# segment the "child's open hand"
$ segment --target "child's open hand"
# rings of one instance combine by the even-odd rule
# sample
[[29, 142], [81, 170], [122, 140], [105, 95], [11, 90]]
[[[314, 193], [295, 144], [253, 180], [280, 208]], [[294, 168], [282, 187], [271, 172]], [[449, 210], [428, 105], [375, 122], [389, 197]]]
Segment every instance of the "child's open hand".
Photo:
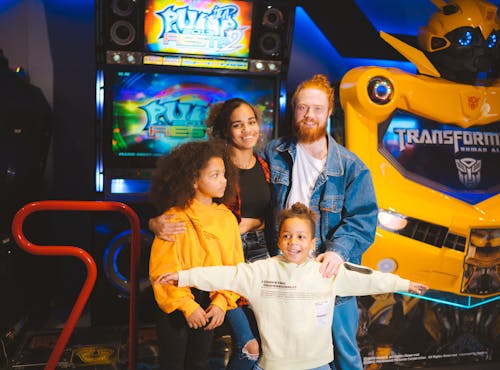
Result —
[[161, 275], [157, 277], [154, 283], [159, 284], [169, 284], [177, 286], [179, 278], [179, 274], [176, 272], [168, 272], [166, 273]]
[[410, 282], [410, 285], [408, 290], [409, 292], [421, 295], [425, 294], [425, 293], [429, 288], [427, 285], [415, 282]]

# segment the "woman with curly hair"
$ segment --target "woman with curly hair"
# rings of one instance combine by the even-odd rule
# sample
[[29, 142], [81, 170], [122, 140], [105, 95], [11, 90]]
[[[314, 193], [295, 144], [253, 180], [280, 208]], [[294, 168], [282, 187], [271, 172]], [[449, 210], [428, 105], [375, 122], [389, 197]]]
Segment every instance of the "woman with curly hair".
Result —
[[[234, 265], [244, 261], [239, 229], [236, 217], [222, 202], [228, 202], [234, 195], [237, 176], [224, 145], [217, 141], [190, 142], [177, 147], [168, 155], [159, 159], [152, 177], [151, 187], [149, 197], [162, 213], [172, 216], [174, 221], [184, 223], [186, 230], [172, 241], [163, 240], [155, 236], [150, 257], [149, 274], [152, 282], [165, 272], [201, 266]], [[157, 322], [160, 365], [161, 369], [178, 370], [206, 370], [213, 337], [214, 329], [223, 323], [226, 310], [236, 307], [239, 296], [232, 292], [223, 290], [208, 292], [203, 292], [194, 288], [156, 285], [152, 287], [157, 305]]]
[[[220, 139], [227, 143], [230, 153], [231, 160], [239, 170], [239, 181], [237, 185], [237, 192], [235, 200], [226, 203], [238, 219], [245, 258], [245, 262], [251, 262], [269, 257], [277, 253], [277, 247], [272, 250], [267, 248], [273, 231], [264, 229], [273, 223], [268, 222], [271, 215], [271, 191], [268, 164], [254, 151], [260, 138], [260, 125], [262, 112], [250, 103], [240, 98], [232, 98], [222, 102], [213, 104], [210, 108], [206, 123], [212, 139]], [[254, 316], [245, 299], [241, 298], [237, 309], [227, 311], [226, 318], [231, 332], [232, 348], [227, 370], [252, 370], [260, 353], [259, 336]], [[183, 233], [185, 225], [168, 220], [167, 216], [161, 216], [150, 220], [150, 229], [159, 237], [169, 240], [174, 240], [175, 236]]]

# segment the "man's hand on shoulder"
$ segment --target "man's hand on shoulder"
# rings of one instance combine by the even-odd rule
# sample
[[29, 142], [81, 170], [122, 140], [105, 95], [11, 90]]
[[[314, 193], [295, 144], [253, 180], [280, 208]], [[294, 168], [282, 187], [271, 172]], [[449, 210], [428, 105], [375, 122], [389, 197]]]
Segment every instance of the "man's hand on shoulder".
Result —
[[342, 257], [338, 254], [332, 251], [328, 251], [317, 256], [316, 261], [321, 262], [320, 272], [324, 278], [330, 278], [336, 275], [340, 266], [344, 261]]
[[155, 234], [155, 236], [163, 240], [173, 242], [176, 240], [175, 235], [184, 233], [186, 231], [186, 227], [184, 222], [172, 222], [174, 215], [161, 215], [154, 218], [151, 218], [148, 222], [148, 226], [151, 231]]

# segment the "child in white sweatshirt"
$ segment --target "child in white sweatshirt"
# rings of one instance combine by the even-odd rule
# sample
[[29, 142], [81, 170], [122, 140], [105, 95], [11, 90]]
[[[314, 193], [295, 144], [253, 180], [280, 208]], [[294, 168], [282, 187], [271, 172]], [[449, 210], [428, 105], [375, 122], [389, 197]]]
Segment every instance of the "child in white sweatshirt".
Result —
[[193, 286], [199, 289], [209, 291], [224, 289], [233, 291], [247, 298], [255, 314], [262, 342], [262, 354], [255, 369], [278, 370], [330, 369], [328, 364], [333, 361], [333, 348], [331, 330], [335, 297], [378, 294], [390, 292], [405, 291], [421, 294], [428, 289], [426, 285], [409, 281], [394, 274], [380, 272], [361, 266], [344, 262], [335, 277], [325, 279], [319, 271], [320, 263], [309, 257], [309, 252], [314, 249], [315, 214], [302, 203], [296, 203], [289, 209], [282, 211], [279, 220], [279, 245], [282, 255], [248, 264], [242, 262], [236, 266], [199, 267], [177, 272], [166, 272], [152, 281], [156, 284], [172, 284], [180, 286]]

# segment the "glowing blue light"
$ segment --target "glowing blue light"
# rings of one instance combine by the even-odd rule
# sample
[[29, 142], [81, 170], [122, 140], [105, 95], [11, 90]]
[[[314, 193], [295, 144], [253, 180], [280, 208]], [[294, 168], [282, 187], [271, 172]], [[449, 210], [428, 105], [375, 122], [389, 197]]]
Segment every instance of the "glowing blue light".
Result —
[[472, 33], [469, 31], [465, 31], [463, 35], [458, 39], [458, 43], [463, 46], [469, 46], [472, 42]]
[[[413, 63], [406, 61], [387, 60], [383, 59], [357, 58], [342, 57], [336, 49], [316, 25], [304, 9], [299, 6], [296, 9], [294, 26], [293, 45], [291, 49], [290, 66], [287, 83], [288, 87], [292, 89], [297, 86], [299, 82], [310, 77], [311, 70], [317, 73], [323, 73], [339, 81], [345, 73], [353, 68], [361, 66], [376, 66], [401, 69], [410, 73], [416, 73], [417, 69]], [[429, 9], [434, 9], [431, 2]], [[398, 32], [396, 33], [407, 34], [407, 32]]]
[[150, 185], [150, 181], [147, 179], [131, 179], [113, 178], [110, 185], [112, 194], [121, 194], [142, 193], [146, 193], [149, 189]]
[[9, 11], [9, 10], [17, 5], [18, 0], [4, 0], [0, 1], [0, 13], [3, 13]]
[[120, 244], [119, 248], [118, 246], [115, 253], [112, 257], [113, 259], [112, 266], [113, 264], [113, 269], [119, 278], [120, 279], [126, 283], [128, 283], [128, 278], [123, 275], [119, 270], [118, 265], [118, 257], [124, 245], [122, 244]]
[[383, 84], [379, 84], [375, 86], [376, 94], [380, 96], [385, 96], [391, 90], [386, 86], [388, 85]]
[[285, 113], [287, 100], [286, 91], [286, 87], [283, 83], [280, 87], [279, 103], [280, 115], [282, 115], [282, 117]]
[[99, 69], [96, 73], [96, 113], [98, 120], [102, 119], [103, 115], [104, 99], [104, 74], [103, 70]]
[[420, 27], [425, 24], [430, 17], [436, 12], [436, 6], [430, 1], [400, 0], [354, 0], [358, 7], [365, 15], [376, 30], [382, 30], [390, 34], [411, 35], [417, 35]]
[[[106, 247], [104, 252], [103, 259], [104, 271], [109, 281], [127, 297], [130, 290], [128, 277], [119, 271], [119, 260], [118, 260], [120, 253], [125, 249], [131, 249], [131, 237], [132, 233], [130, 229], [129, 230], [125, 230], [113, 237], [113, 238]], [[141, 243], [142, 248], [142, 242], [149, 247], [153, 241], [153, 237], [151, 233], [142, 230], [140, 231]], [[139, 278], [139, 290], [142, 292], [151, 285], [148, 277]]]
[[495, 33], [491, 33], [487, 39], [486, 41], [488, 49], [494, 48], [497, 43], [497, 35]]
[[[102, 123], [104, 104], [104, 74], [103, 70], [98, 70], [96, 73], [96, 110], [96, 114], [99, 124], [103, 124]], [[96, 192], [102, 192], [104, 187], [103, 168], [103, 163], [102, 152], [100, 148], [99, 148], [97, 153], [95, 173], [95, 186]]]
[[499, 300], [500, 296], [493, 297], [485, 299], [481, 299], [464, 296], [459, 296], [449, 293], [435, 291], [429, 290], [424, 296], [406, 292], [398, 292], [398, 294], [404, 295], [437, 303], [465, 309], [470, 309], [486, 304]]

